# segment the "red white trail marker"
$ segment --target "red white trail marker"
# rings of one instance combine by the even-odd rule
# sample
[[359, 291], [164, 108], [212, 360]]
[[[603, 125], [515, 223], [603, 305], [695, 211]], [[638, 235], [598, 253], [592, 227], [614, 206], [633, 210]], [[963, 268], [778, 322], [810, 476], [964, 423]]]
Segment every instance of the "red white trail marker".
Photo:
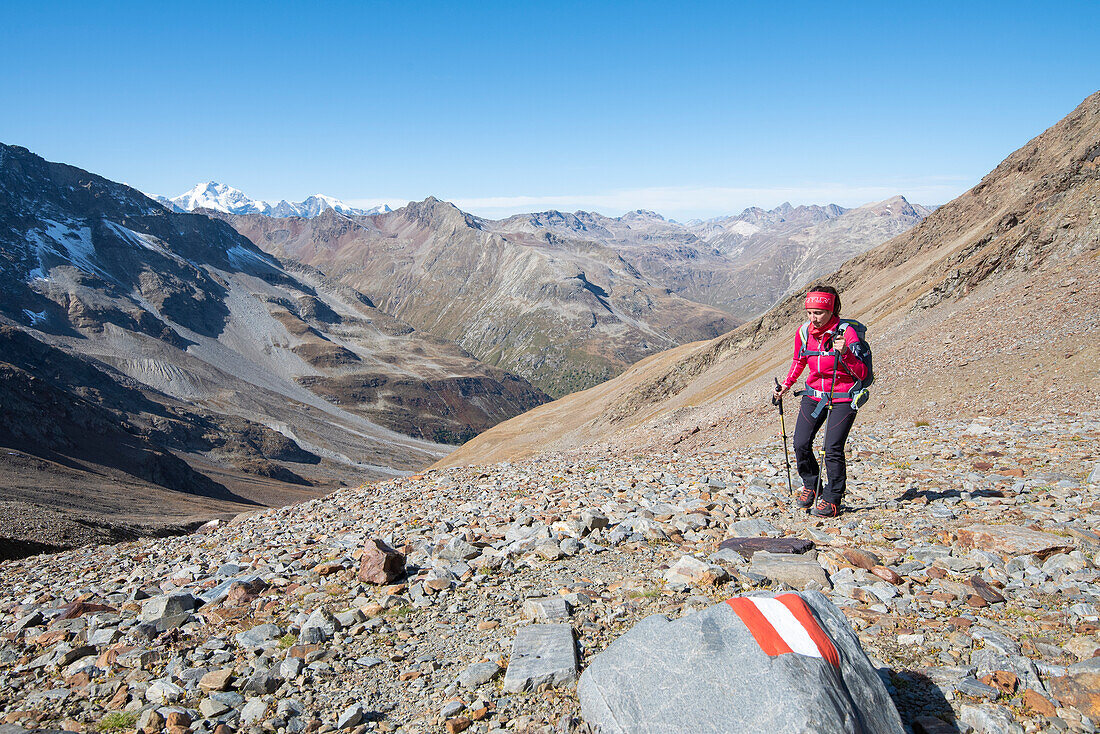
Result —
[[820, 626], [806, 602], [798, 594], [781, 594], [774, 598], [756, 597], [734, 597], [726, 602], [746, 626], [763, 651], [770, 656], [792, 653], [821, 658], [838, 668], [840, 664], [838, 652], [828, 635]]

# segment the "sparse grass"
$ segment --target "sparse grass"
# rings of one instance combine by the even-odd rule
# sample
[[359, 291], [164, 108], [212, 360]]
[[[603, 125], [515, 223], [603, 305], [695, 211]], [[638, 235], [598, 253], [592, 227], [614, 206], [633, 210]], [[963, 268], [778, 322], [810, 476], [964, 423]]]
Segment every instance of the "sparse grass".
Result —
[[930, 425], [929, 421], [923, 420], [917, 420], [914, 425], [917, 427], [929, 427]]
[[653, 599], [661, 596], [661, 589], [656, 587], [648, 587], [644, 589], [634, 589], [627, 592], [627, 597], [634, 599], [638, 598]]
[[98, 722], [97, 729], [104, 732], [135, 728], [138, 718], [138, 712], [134, 711], [126, 711], [122, 712], [113, 712], [108, 714]]
[[289, 633], [279, 638], [278, 643], [280, 649], [287, 649], [294, 645], [297, 639], [295, 635]]
[[396, 617], [405, 617], [412, 613], [413, 609], [410, 605], [403, 605], [401, 606], [393, 607], [385, 610], [383, 613], [386, 615]]

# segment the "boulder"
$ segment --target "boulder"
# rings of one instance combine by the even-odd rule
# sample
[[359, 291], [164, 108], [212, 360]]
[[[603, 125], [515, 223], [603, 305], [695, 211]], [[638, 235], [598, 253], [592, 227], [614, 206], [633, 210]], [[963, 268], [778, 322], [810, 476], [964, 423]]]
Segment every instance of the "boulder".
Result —
[[405, 556], [392, 548], [380, 540], [372, 539], [365, 542], [361, 559], [358, 577], [361, 582], [376, 584], [386, 584], [391, 583], [399, 578], [404, 574]]
[[979, 548], [997, 552], [1007, 556], [1014, 556], [1032, 554], [1043, 560], [1053, 554], [1072, 550], [1072, 543], [1063, 537], [1022, 527], [1010, 525], [974, 525], [958, 530], [958, 542], [960, 546]]
[[749, 570], [767, 578], [785, 583], [796, 589], [804, 589], [811, 584], [816, 584], [818, 588], [830, 588], [830, 582], [825, 571], [816, 560], [803, 555], [781, 554], [758, 551], [753, 556]]
[[189, 619], [194, 609], [201, 604], [201, 600], [189, 593], [175, 593], [152, 598], [142, 604], [141, 612], [139, 617], [143, 622], [147, 622], [155, 625], [158, 632], [162, 632], [182, 625]]
[[854, 732], [901, 734], [903, 726], [889, 694], [843, 614], [819, 592], [755, 597], [740, 597], [672, 621], [661, 615], [648, 616], [595, 657], [581, 676], [578, 692], [583, 718], [607, 734], [674, 731], [746, 733], [765, 731], [811, 731], [821, 734]]

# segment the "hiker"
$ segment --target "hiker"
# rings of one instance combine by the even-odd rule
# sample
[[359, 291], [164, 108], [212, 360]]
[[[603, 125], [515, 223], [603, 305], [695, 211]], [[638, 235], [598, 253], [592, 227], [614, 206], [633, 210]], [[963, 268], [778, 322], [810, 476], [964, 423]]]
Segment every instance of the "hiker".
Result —
[[[853, 406], [854, 391], [868, 375], [868, 365], [853, 353], [852, 347], [859, 343], [860, 335], [839, 318], [841, 302], [836, 288], [822, 285], [813, 288], [806, 294], [805, 309], [809, 320], [796, 334], [794, 356], [789, 373], [784, 383], [775, 389], [774, 396], [779, 399], [788, 392], [806, 367], [810, 368], [805, 390], [794, 394], [802, 396], [793, 439], [797, 470], [803, 484], [794, 504], [818, 517], [834, 517], [840, 514], [846, 481], [844, 446], [854, 421], [858, 404]], [[826, 427], [824, 439], [824, 461], [829, 484], [822, 486], [821, 468], [811, 446], [823, 423]], [[835, 339], [838, 327], [842, 330], [843, 338]]]

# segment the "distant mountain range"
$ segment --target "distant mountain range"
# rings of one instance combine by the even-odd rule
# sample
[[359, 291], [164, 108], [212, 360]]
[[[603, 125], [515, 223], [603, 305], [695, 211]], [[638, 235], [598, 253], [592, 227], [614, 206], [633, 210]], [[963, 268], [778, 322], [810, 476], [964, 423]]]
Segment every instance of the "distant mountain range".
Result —
[[740, 215], [687, 224], [672, 222], [655, 213], [639, 210], [614, 219], [596, 213], [547, 211], [488, 221], [433, 198], [376, 216], [348, 216], [331, 210], [311, 219], [277, 219], [265, 216], [215, 213], [265, 251], [280, 258], [302, 262], [368, 295], [382, 309], [418, 329], [455, 342], [483, 362], [508, 369], [554, 397], [598, 384], [645, 357], [686, 342], [712, 338], [769, 308], [790, 290], [832, 270], [851, 255], [875, 246], [919, 222], [930, 211], [898, 197], [849, 211], [835, 205], [748, 209]]
[[367, 209], [354, 208], [334, 198], [319, 194], [312, 195], [300, 202], [294, 203], [282, 200], [274, 204], [265, 201], [252, 199], [240, 190], [221, 183], [208, 182], [198, 184], [187, 192], [172, 198], [155, 195], [151, 197], [177, 212], [190, 212], [200, 209], [236, 214], [258, 214], [271, 217], [316, 217], [326, 210], [330, 210], [349, 215], [370, 215], [392, 211], [387, 204]]

